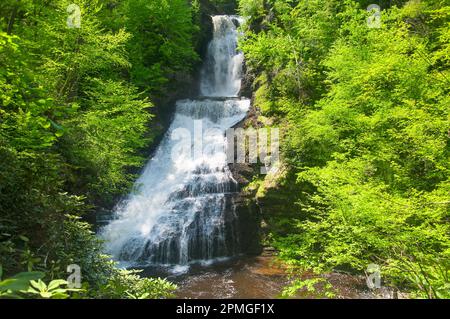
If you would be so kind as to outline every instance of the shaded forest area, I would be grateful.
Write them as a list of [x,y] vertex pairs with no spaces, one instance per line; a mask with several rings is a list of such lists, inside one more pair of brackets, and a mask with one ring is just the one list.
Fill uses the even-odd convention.
[[[161,116],[155,119],[155,114],[164,113],[173,91],[186,86],[201,61],[199,55],[205,34],[201,24],[206,6],[215,6],[208,1],[162,0],[83,0],[75,2],[80,7],[81,27],[68,27],[75,12],[69,7],[74,1],[56,0],[43,1],[29,0],[7,0],[0,3],[0,278],[16,277],[0,282],[0,295],[11,297],[31,296],[45,298],[90,297],[99,298],[154,298],[169,296],[175,287],[163,280],[142,279],[134,272],[119,271],[102,252],[102,245],[86,222],[86,215],[102,207],[112,207],[120,196],[128,192],[148,153],[148,149],[164,129]],[[83,290],[71,291],[60,278],[67,278],[66,266],[77,263],[83,270]],[[34,287],[29,287],[30,278],[34,280]]]

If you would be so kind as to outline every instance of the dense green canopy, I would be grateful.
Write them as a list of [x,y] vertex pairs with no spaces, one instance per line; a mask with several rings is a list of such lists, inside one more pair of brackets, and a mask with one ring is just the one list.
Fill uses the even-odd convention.
[[155,293],[149,293],[147,297],[163,296],[174,287],[164,282],[140,281],[132,275],[119,273],[101,253],[101,245],[85,223],[76,218],[96,205],[108,206],[114,203],[114,199],[127,192],[134,177],[130,172],[142,166],[144,158],[142,151],[158,132],[150,130],[152,97],[161,98],[167,94],[170,85],[175,86],[177,73],[189,73],[198,59],[194,39],[199,28],[194,23],[199,7],[195,12],[186,0],[128,0],[124,1],[90,0],[76,1],[81,13],[80,27],[69,28],[67,21],[75,13],[67,9],[73,1],[59,0],[44,1],[24,0],[7,0],[0,3],[0,264],[5,275],[28,270],[40,270],[46,273],[46,280],[67,277],[65,266],[74,262],[84,268],[84,280],[91,285],[90,296],[128,297],[125,290],[139,297],[146,292],[145,288],[154,285]]
[[[288,207],[277,212],[267,212],[271,225],[272,242],[286,261],[303,269],[312,269],[319,273],[340,270],[363,273],[371,262],[380,265],[383,278],[388,285],[416,292],[421,296],[433,298],[449,297],[450,245],[449,211],[450,199],[449,133],[450,85],[450,7],[448,2],[438,0],[381,2],[381,23],[377,26],[368,18],[375,13],[366,11],[369,1],[344,1],[240,0],[241,15],[249,16],[242,45],[250,72],[255,75],[255,103],[265,117],[272,117],[277,125],[287,127],[283,141],[284,158],[289,170],[288,177],[281,177],[279,189],[265,191],[266,200],[277,201],[277,193],[289,192],[289,202],[297,202],[296,208]],[[297,288],[304,287],[305,283],[298,281]]]

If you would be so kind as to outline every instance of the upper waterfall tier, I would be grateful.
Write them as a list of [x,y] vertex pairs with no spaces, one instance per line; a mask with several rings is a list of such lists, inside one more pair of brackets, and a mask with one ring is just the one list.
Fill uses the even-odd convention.
[[238,97],[241,88],[242,66],[244,57],[242,53],[237,51],[238,27],[242,23],[242,18],[231,16],[213,16],[214,36],[209,45],[205,63],[202,70],[201,93],[203,96],[214,97]]

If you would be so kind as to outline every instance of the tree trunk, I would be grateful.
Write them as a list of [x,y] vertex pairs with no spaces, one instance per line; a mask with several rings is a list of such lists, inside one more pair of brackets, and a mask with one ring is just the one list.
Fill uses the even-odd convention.
[[16,5],[14,7],[9,20],[8,22],[7,33],[9,35],[11,35],[12,31],[16,16],[18,11],[19,5],[20,0],[18,0]]

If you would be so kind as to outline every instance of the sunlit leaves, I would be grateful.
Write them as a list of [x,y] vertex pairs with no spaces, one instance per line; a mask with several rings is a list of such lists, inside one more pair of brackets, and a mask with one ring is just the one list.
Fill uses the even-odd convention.
[[[440,1],[409,2],[402,8],[392,7],[382,11],[382,28],[368,28],[366,23],[367,13],[364,6],[355,1],[311,1],[295,2],[280,0],[269,3],[259,14],[245,1],[241,1],[242,11],[260,15],[263,28],[248,30],[241,46],[246,54],[251,71],[257,73],[255,104],[266,114],[287,119],[288,128],[283,147],[285,160],[298,177],[296,187],[303,192],[291,197],[302,207],[288,225],[296,227],[297,231],[280,231],[278,225],[287,222],[285,217],[273,226],[274,245],[280,249],[280,256],[291,264],[321,272],[341,269],[362,272],[370,262],[380,263],[385,281],[403,289],[417,291],[419,296],[434,298],[448,297],[449,204],[449,140],[448,23],[449,8]],[[284,214],[292,217],[291,210]]]

